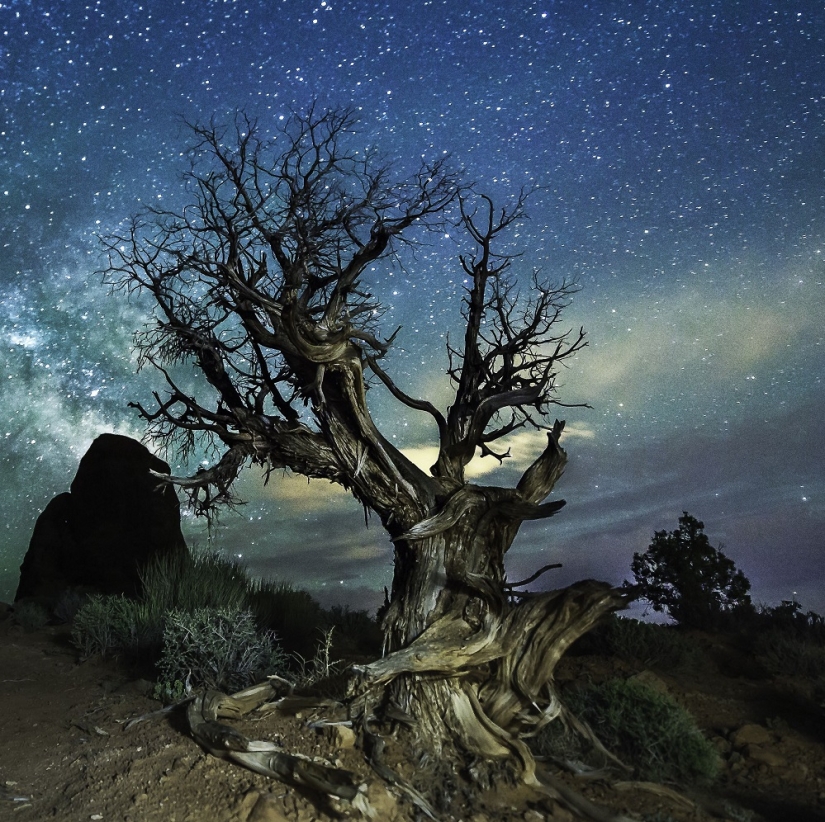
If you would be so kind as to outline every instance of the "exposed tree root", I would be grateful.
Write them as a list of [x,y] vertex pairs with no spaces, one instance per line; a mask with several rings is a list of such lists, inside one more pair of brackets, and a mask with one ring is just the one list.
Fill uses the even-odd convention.
[[367,763],[389,786],[434,820],[439,816],[428,797],[393,771],[383,757],[385,742],[376,729],[386,722],[403,725],[415,748],[440,753],[434,746],[470,755],[476,764],[467,771],[484,785],[484,767],[495,768],[494,762],[515,761],[520,780],[538,793],[554,799],[582,819],[598,822],[627,822],[626,818],[599,807],[538,766],[525,740],[550,721],[564,721],[586,737],[624,771],[628,770],[605,750],[588,729],[565,711],[552,685],[552,670],[568,645],[603,615],[623,604],[623,594],[601,583],[584,582],[562,591],[547,593],[494,613],[475,626],[461,617],[444,617],[432,625],[407,647],[368,665],[355,667],[348,697],[344,702],[283,693],[284,682],[275,679],[230,696],[211,691],[192,700],[186,713],[194,739],[211,754],[286,783],[310,789],[352,805],[368,817],[373,813],[366,800],[366,789],[351,772],[283,751],[274,743],[253,741],[219,720],[277,711],[291,714],[304,709],[325,709],[342,720],[345,715],[357,732]]

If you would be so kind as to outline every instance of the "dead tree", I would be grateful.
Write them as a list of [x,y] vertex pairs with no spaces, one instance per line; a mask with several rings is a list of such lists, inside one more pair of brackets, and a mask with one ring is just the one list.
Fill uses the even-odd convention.
[[[559,331],[560,315],[572,291],[570,283],[551,285],[537,272],[520,292],[510,269],[513,257],[497,250],[507,230],[524,216],[524,194],[508,209],[462,185],[445,161],[431,162],[400,182],[375,154],[351,149],[355,119],[351,111],[310,112],[292,118],[273,140],[264,139],[257,124],[242,116],[225,132],[214,124],[194,127],[194,163],[186,176],[191,203],[179,210],[151,209],[107,241],[109,282],[124,289],[150,294],[156,305],[155,323],[136,338],[140,359],[165,375],[166,391],[155,395],[156,407],[136,406],[155,440],[190,450],[203,439],[217,450],[214,465],[177,481],[199,513],[229,499],[238,471],[249,462],[340,483],[379,518],[393,542],[394,577],[383,621],[385,655],[357,671],[351,710],[365,731],[387,711],[406,718],[419,748],[484,760],[514,758],[530,780],[534,765],[522,738],[559,714],[552,671],[567,647],[605,614],[625,604],[623,593],[592,580],[561,590],[519,597],[505,579],[504,558],[522,522],[551,517],[565,501],[547,501],[566,463],[560,443],[564,422],[550,422],[558,367],[585,344],[583,331]],[[381,308],[367,290],[366,269],[390,259],[415,230],[442,227],[450,213],[464,231],[468,250],[459,259],[468,283],[463,303],[463,339],[449,342],[449,372],[455,395],[445,411],[404,392],[383,364],[394,337],[380,334]],[[438,459],[428,472],[420,470],[381,434],[365,402],[368,378],[406,407],[431,416],[439,433]],[[525,426],[547,430],[547,445],[512,489],[468,483],[464,471],[476,452],[502,459],[505,436]],[[185,390],[173,376],[175,363],[192,362],[205,380],[200,390]]]

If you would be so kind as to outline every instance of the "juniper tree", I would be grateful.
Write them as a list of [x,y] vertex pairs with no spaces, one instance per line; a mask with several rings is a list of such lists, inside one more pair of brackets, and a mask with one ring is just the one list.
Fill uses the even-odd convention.
[[[413,175],[401,178],[373,152],[354,149],[352,111],[311,111],[291,118],[274,139],[266,139],[257,123],[241,115],[228,130],[213,124],[193,127],[195,161],[186,175],[189,204],[178,210],[150,209],[104,241],[110,257],[105,277],[118,288],[150,295],[155,305],[154,323],[136,338],[141,364],[155,366],[167,382],[151,407],[135,404],[154,440],[187,452],[204,441],[218,450],[215,461],[190,477],[172,478],[200,514],[232,499],[232,485],[243,465],[258,464],[267,472],[282,469],[339,483],[379,518],[393,545],[394,575],[382,621],[386,654],[357,671],[359,701],[351,706],[357,725],[388,713],[407,717],[417,746],[432,753],[449,750],[478,760],[514,757],[530,776],[533,762],[522,738],[560,711],[551,675],[565,649],[604,615],[626,603],[625,593],[589,580],[563,590],[521,596],[505,576],[504,559],[523,521],[553,517],[565,501],[549,499],[568,459],[560,443],[564,425],[550,413],[558,404],[556,373],[585,343],[584,331],[560,329],[560,317],[574,289],[570,282],[551,283],[537,270],[521,289],[510,268],[514,257],[499,247],[506,233],[524,217],[525,193],[503,208],[465,184],[444,159],[424,163]],[[452,397],[446,409],[406,392],[394,379],[388,362],[394,336],[381,333],[384,308],[369,293],[368,270],[389,263],[402,245],[423,228],[442,231],[451,213],[463,233],[465,249],[457,261],[466,280],[460,333],[447,346]],[[438,432],[438,457],[428,472],[417,467],[382,434],[366,403],[367,382],[387,390],[402,407],[429,416]],[[546,431],[546,444],[513,487],[473,484],[465,474],[476,453],[504,460],[506,436],[525,427]],[[191,361],[209,384],[197,395],[176,383],[171,365]]]
[[710,628],[717,624],[721,615],[751,607],[750,584],[745,576],[721,550],[713,547],[704,531],[704,524],[686,512],[679,518],[679,528],[671,532],[656,531],[652,541],[645,553],[634,553],[631,568],[636,581],[635,587],[641,598],[648,600],[656,612],[665,612],[682,625],[698,628]]

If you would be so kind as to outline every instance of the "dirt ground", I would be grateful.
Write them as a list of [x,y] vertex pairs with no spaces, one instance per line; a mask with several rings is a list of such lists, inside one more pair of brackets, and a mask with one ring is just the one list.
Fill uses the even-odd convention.
[[[126,721],[160,707],[149,696],[151,683],[109,661],[79,661],[65,627],[51,627],[28,634],[6,618],[0,628],[0,820],[108,820],[122,822],[322,822],[361,817],[353,808],[320,803],[317,797],[250,772],[204,753],[184,731],[182,717],[172,714],[125,729]],[[729,819],[733,822],[811,822],[825,819],[825,724],[821,710],[795,691],[793,683],[767,679],[732,651],[707,639],[706,662],[676,680],[660,672],[645,674],[655,687],[663,687],[693,713],[702,729],[718,748],[724,764],[722,774],[710,791],[682,798],[657,795],[655,786],[561,777],[591,800],[637,821],[674,822]],[[306,727],[313,716],[283,717],[271,715],[265,719],[237,725],[248,738],[281,741],[285,750],[319,758],[355,772],[369,787],[368,796],[379,822],[411,822],[418,819],[415,809],[380,782],[345,732]],[[567,822],[576,818],[562,804],[514,786],[500,785],[468,806],[458,796],[440,818],[445,822]],[[632,674],[595,657],[569,657],[559,666],[559,679]],[[387,758],[398,763],[406,758],[390,739]],[[405,776],[415,781],[416,775],[407,764]]]

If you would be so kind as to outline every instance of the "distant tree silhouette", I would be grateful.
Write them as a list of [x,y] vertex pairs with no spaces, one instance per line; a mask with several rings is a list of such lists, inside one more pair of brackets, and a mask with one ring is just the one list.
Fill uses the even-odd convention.
[[718,624],[721,615],[743,609],[751,610],[750,582],[728,557],[719,549],[713,547],[704,532],[704,523],[684,511],[678,529],[668,533],[664,530],[656,532],[647,552],[634,554],[631,569],[636,579],[635,587],[628,582],[624,585],[636,588],[640,597],[650,602],[654,611],[667,613],[675,620],[686,627],[711,628]]

